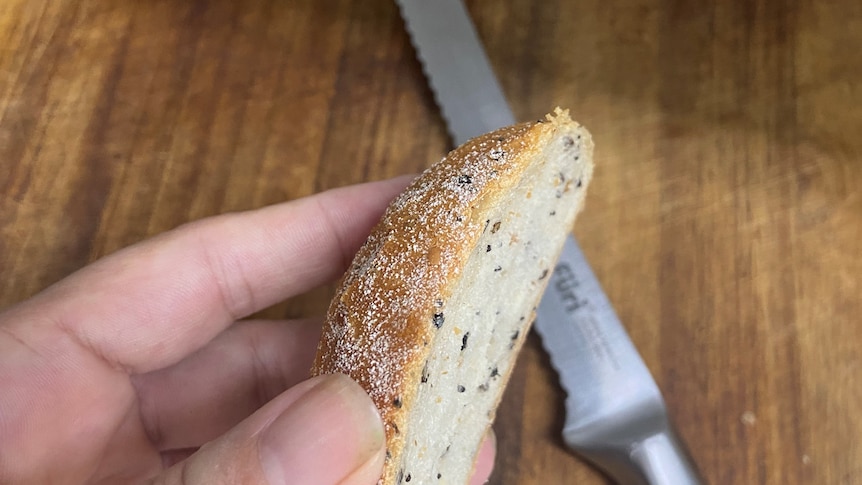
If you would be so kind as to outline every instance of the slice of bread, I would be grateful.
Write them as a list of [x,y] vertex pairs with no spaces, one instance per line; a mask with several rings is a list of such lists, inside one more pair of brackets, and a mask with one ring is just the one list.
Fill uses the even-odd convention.
[[328,311],[312,374],[345,373],[362,385],[378,407],[386,428],[387,455],[381,484],[468,484],[478,447],[492,422],[506,383],[535,314],[536,307],[567,236],[582,205],[592,173],[592,141],[587,131],[569,118],[568,112],[558,109],[544,120],[507,127],[469,141],[424,172],[394,201],[355,258]]

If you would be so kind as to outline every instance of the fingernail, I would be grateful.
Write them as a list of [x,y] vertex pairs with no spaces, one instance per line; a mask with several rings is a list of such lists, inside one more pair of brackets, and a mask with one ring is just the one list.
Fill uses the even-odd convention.
[[305,483],[326,485],[337,483],[378,455],[384,444],[384,431],[379,415],[372,401],[360,386],[346,376],[339,375],[317,377],[321,382],[291,404],[264,432],[261,438],[260,451],[263,469],[270,485]]
[[489,430],[484,439],[474,465],[474,472],[469,484],[473,485],[482,485],[487,483],[493,470],[496,451],[496,437],[493,430]]

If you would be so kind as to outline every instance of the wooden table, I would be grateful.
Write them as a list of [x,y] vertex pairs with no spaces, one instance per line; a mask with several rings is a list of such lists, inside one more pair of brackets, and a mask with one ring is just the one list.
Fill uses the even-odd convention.
[[[856,0],[815,1],[526,0],[467,2],[502,84],[519,119],[534,119],[560,104],[592,130],[597,144],[597,174],[575,233],[666,396],[672,415],[710,484],[862,484],[862,297],[862,54],[862,4]],[[17,302],[100,256],[193,219],[301,197],[327,188],[419,171],[449,148],[445,130],[392,1],[334,1],[4,0],[0,12],[0,306]],[[535,337],[521,357],[496,423],[500,452],[493,484],[605,483],[600,476],[563,448],[560,437],[563,395]],[[268,310],[269,316],[288,317],[321,312],[332,288],[326,287]]]

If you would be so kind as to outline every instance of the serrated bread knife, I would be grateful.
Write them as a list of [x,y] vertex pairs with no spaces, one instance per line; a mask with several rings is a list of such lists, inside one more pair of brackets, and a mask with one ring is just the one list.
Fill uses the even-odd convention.
[[[540,335],[567,395],[564,440],[571,449],[594,464],[620,484],[667,485],[699,484],[700,480],[684,448],[672,430],[660,390],[616,315],[574,238],[569,236],[539,307],[534,327]],[[473,137],[516,122],[492,69],[466,9],[460,0],[397,0],[406,25],[455,144],[459,145]]]

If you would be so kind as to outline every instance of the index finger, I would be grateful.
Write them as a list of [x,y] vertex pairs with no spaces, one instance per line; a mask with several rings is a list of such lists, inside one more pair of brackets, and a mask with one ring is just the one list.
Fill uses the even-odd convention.
[[[120,251],[88,266],[0,317],[0,324],[25,341],[27,334],[44,336],[58,329],[113,366],[134,373],[146,372],[173,364],[204,345],[233,321],[337,277],[346,267],[392,198],[407,185],[409,178],[400,178],[336,189],[302,199],[247,212],[218,216],[195,222]],[[42,338],[26,343],[38,351]]]

